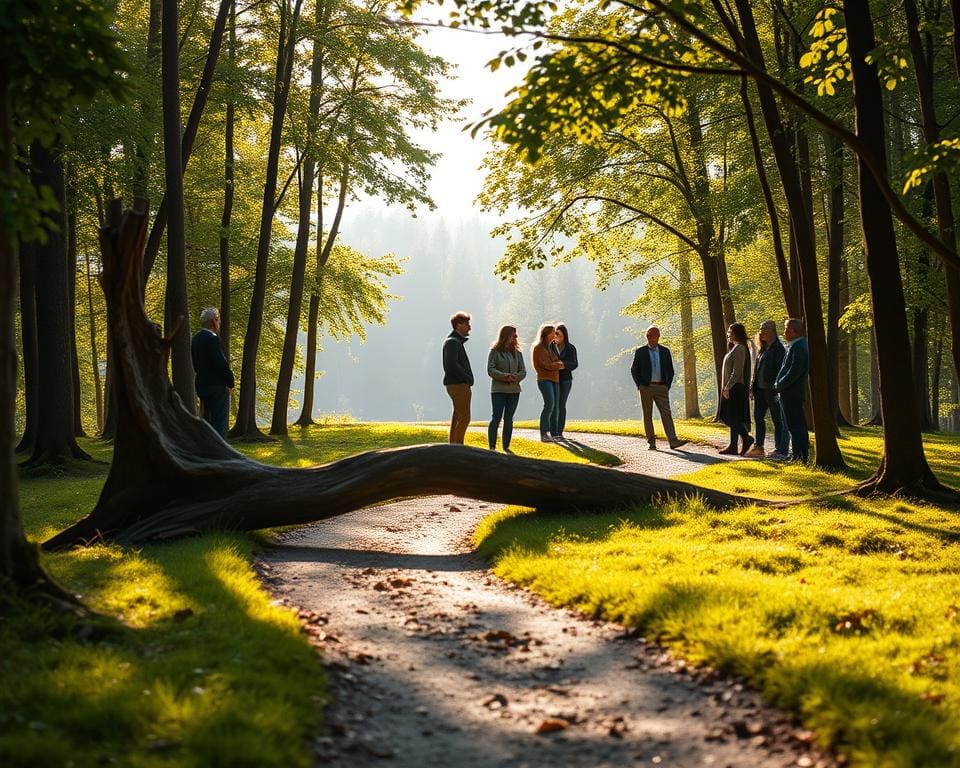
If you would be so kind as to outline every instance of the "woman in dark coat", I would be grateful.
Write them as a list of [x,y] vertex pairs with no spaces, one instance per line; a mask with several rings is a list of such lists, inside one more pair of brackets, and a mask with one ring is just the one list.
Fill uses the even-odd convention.
[[553,436],[557,439],[562,439],[566,420],[566,403],[572,388],[572,371],[578,367],[577,348],[570,342],[567,327],[563,324],[557,324],[555,331],[555,339],[553,347],[558,358],[565,365],[559,372],[558,433]]

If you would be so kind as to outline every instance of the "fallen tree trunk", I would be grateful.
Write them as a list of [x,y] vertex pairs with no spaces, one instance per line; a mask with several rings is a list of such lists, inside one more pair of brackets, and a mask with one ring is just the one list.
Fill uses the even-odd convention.
[[168,379],[166,362],[171,342],[144,312],[142,262],[147,226],[146,201],[138,200],[134,210],[122,211],[120,201],[114,201],[100,238],[117,412],[114,460],[96,507],[88,516],[44,543],[45,549],[60,549],[100,540],[134,543],[217,530],[251,530],[317,521],[398,497],[451,493],[494,502],[511,503],[551,510],[606,508],[678,496],[699,496],[720,509],[750,503],[755,500],[681,482],[589,466],[521,458],[464,446],[441,444],[366,453],[327,465],[306,469],[281,468],[260,464],[236,452],[204,422],[186,411]]

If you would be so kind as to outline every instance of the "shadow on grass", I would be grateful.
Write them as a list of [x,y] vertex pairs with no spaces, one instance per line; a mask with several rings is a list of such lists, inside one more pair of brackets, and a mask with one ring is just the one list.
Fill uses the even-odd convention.
[[[310,763],[304,740],[320,722],[316,696],[323,693],[322,676],[313,651],[299,634],[293,618],[278,615],[255,585],[241,537],[204,537],[174,544],[146,547],[139,555],[145,569],[155,572],[166,588],[153,616],[147,601],[156,600],[158,590],[149,588],[129,602],[129,610],[144,619],[144,627],[120,627],[105,640],[53,639],[48,635],[36,643],[24,644],[23,635],[40,620],[34,611],[4,621],[0,627],[0,657],[4,658],[4,690],[0,697],[0,765],[13,766],[124,764],[266,766],[304,766]],[[93,557],[73,565],[72,575],[93,590],[128,579],[126,558],[109,564]]]

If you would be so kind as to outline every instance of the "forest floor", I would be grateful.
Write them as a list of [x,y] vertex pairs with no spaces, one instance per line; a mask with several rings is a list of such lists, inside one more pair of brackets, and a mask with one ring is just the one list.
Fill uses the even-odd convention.
[[[277,546],[264,551],[257,568],[277,602],[297,608],[314,642],[320,647],[331,679],[326,733],[315,738],[316,762],[341,766],[463,766],[622,766],[626,765],[719,766],[833,766],[833,760],[813,747],[814,735],[784,714],[763,704],[759,695],[734,678],[691,666],[622,626],[550,606],[536,596],[494,576],[474,547],[472,532],[497,506],[453,497],[431,497],[376,506],[282,534]],[[712,447],[689,445],[679,451],[647,451],[644,440],[626,436],[577,433],[568,448],[576,452],[587,446],[622,457],[622,469],[669,477],[723,461]],[[523,430],[517,436],[537,437]]]

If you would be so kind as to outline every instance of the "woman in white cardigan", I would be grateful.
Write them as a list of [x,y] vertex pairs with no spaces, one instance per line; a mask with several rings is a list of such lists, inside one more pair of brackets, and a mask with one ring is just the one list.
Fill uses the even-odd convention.
[[492,382],[491,387],[492,417],[488,427],[488,447],[495,451],[500,423],[503,419],[503,430],[502,443],[504,452],[510,453],[510,447],[513,425],[513,416],[518,404],[521,390],[520,382],[527,376],[516,328],[509,325],[505,325],[500,328],[497,339],[489,351],[487,370]]

